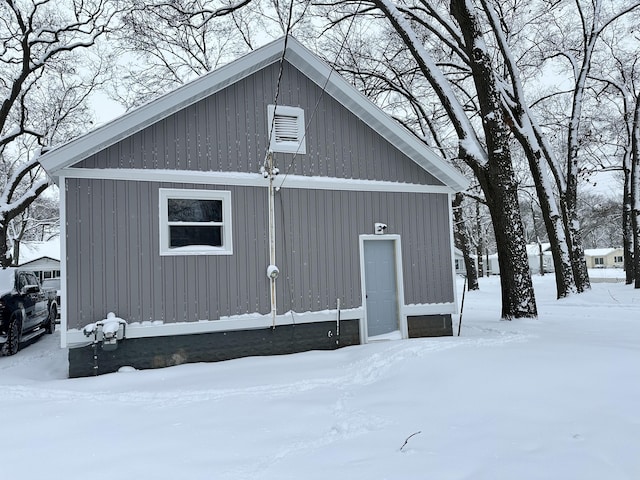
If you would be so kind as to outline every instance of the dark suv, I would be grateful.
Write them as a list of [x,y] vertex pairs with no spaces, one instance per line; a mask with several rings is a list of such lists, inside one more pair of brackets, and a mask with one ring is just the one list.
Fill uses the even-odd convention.
[[57,312],[56,291],[43,289],[34,273],[11,267],[4,269],[0,269],[0,355],[12,355],[17,353],[21,343],[26,342],[46,332],[52,334],[55,330]]

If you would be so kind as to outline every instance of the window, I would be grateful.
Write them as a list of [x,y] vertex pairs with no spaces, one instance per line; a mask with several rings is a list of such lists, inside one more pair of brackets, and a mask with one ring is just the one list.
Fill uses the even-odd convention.
[[197,190],[189,189],[160,189],[159,197],[160,211],[160,255],[232,255],[231,194],[227,191]]
[[33,272],[20,272],[18,278],[18,290],[22,290],[25,286],[39,285],[39,281]]
[[296,107],[268,105],[268,129],[270,141],[269,145],[271,152],[295,153],[302,154],[306,154],[304,115],[303,109]]
[[604,258],[602,257],[594,257],[594,264],[597,265],[604,265]]
[[27,280],[29,283],[29,285],[40,285],[40,281],[39,280],[33,272],[27,272]]
[[27,278],[26,273],[22,272],[18,274],[18,280],[17,287],[20,292],[25,286],[29,285],[29,282]]
[[623,257],[621,256],[614,256],[614,263],[623,263]]

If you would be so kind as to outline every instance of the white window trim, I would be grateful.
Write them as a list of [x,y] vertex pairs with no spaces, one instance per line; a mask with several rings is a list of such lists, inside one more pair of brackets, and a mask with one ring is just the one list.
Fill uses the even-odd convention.
[[[269,145],[270,151],[275,152],[301,154],[306,154],[305,130],[304,117],[304,109],[296,107],[277,105],[268,105],[268,123]],[[277,115],[293,116],[297,118],[298,141],[285,141],[277,142],[274,134],[272,134],[272,127],[274,124],[274,113]]]
[[[231,191],[161,188],[159,191],[159,240],[160,256],[210,255],[233,255],[232,232],[231,199]],[[222,200],[223,226],[222,233],[222,247],[205,246],[173,248],[169,248],[168,198],[206,200]]]

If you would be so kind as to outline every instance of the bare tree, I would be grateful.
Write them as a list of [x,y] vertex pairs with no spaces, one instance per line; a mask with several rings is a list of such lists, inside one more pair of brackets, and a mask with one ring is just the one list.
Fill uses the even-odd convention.
[[[591,78],[603,87],[598,90],[598,100],[597,104],[600,118],[607,121],[600,130],[607,132],[610,147],[607,156],[617,159],[619,163],[616,167],[622,171],[623,177],[622,210],[622,241],[627,284],[633,284],[637,275],[634,262],[634,245],[640,242],[640,238],[634,234],[632,216],[633,206],[632,195],[633,173],[633,156],[634,114],[640,93],[640,69],[638,40],[637,36],[631,42],[624,35],[617,35],[609,39],[605,39],[606,49],[604,53],[606,58],[598,63],[591,73]],[[607,165],[602,165],[601,169],[612,169]]]
[[40,195],[20,214],[13,218],[9,225],[9,241],[12,248],[13,265],[18,265],[20,260],[20,249],[22,242],[29,241],[46,241],[59,235],[59,202],[56,196],[45,195]]
[[550,243],[554,262],[558,298],[562,298],[575,291],[575,283],[571,260],[567,244],[566,227],[556,201],[552,184],[541,161],[545,153],[543,146],[544,139],[536,135],[537,124],[529,109],[522,79],[522,72],[516,60],[512,45],[520,35],[510,35],[507,25],[512,18],[516,18],[520,8],[516,3],[509,8],[481,0],[482,10],[491,29],[504,72],[502,76],[502,107],[508,118],[507,121],[520,144],[528,161],[529,168],[541,208],[542,216]]
[[119,27],[112,37],[120,58],[119,65],[120,73],[114,80],[110,95],[128,110],[173,89],[194,78],[217,68],[247,52],[260,46],[271,38],[279,37],[286,31],[298,29],[303,36],[307,20],[304,13],[309,5],[308,1],[281,2],[277,0],[171,0],[137,0],[120,20]]
[[589,92],[589,79],[599,47],[606,32],[625,16],[640,9],[640,2],[634,1],[593,0],[587,1],[575,0],[574,2],[557,2],[548,7],[552,14],[545,16],[545,35],[541,36],[537,46],[538,54],[544,63],[562,59],[571,75],[572,83],[569,92],[571,99],[571,105],[565,128],[564,166],[557,160],[562,157],[553,153],[553,149],[540,129],[536,127],[536,132],[543,141],[545,157],[554,176],[557,186],[569,244],[574,276],[578,290],[582,291],[589,288],[589,281],[581,238],[577,207],[579,181],[584,172],[585,156],[585,143],[590,133],[589,125],[585,120],[584,110]]
[[478,132],[465,110],[466,97],[462,102],[432,55],[425,48],[416,31],[406,17],[409,13],[390,2],[383,0],[375,0],[371,3],[383,13],[402,40],[421,73],[437,96],[447,114],[458,137],[458,156],[472,169],[482,188],[493,222],[501,273],[502,301],[502,317],[506,319],[537,316],[537,312],[524,242],[523,228],[518,205],[517,188],[511,162],[509,142],[509,129],[505,123],[501,107],[500,95],[488,52],[484,47],[483,33],[474,11],[468,9],[466,3],[453,0],[452,13],[459,27],[451,20],[447,25],[456,39],[456,43],[451,43],[457,54],[465,63],[462,68],[471,75],[478,101],[478,111],[483,119]]
[[[401,41],[384,35],[382,44],[358,39],[348,45],[338,39],[340,58],[338,69],[349,76],[361,90],[391,111],[424,141],[437,149],[446,158],[456,157],[463,160],[476,176],[483,191],[484,199],[491,213],[501,265],[503,288],[503,318],[513,318],[536,315],[532,289],[517,200],[518,192],[510,156],[510,130],[502,119],[501,101],[488,55],[474,58],[473,45],[482,35],[474,22],[472,29],[477,38],[465,38],[462,33],[469,22],[459,29],[451,17],[449,27],[456,37],[448,43],[455,46],[456,58],[440,58],[442,45],[428,52],[424,44],[425,40],[407,19],[412,19],[418,26],[420,20],[408,8],[388,2],[375,1],[370,4],[359,4],[364,12],[383,12]],[[349,11],[348,6],[337,12],[337,22],[346,18],[350,20],[359,13]],[[440,114],[433,115],[429,99],[439,100]],[[457,136],[457,142],[452,146],[447,130]],[[395,100],[399,97],[406,99],[405,108]],[[470,11],[464,19],[475,19]],[[478,117],[488,119],[483,122],[476,121]],[[463,73],[450,75],[450,70]],[[441,68],[440,62],[450,68]]]
[[454,229],[454,233],[455,241],[462,252],[465,266],[467,281],[467,286],[468,290],[479,290],[478,275],[475,262],[472,255],[472,246],[469,234],[469,228],[465,219],[462,208],[465,196],[461,193],[457,193],[454,197],[452,204],[453,209]]
[[[89,112],[86,108],[87,97],[97,82],[96,71],[87,56],[83,67],[78,54],[95,44],[98,38],[105,33],[116,10],[111,0],[44,0],[37,2],[13,0],[3,0],[0,4],[0,116],[0,169],[3,180],[0,186],[0,265],[4,267],[12,264],[11,237],[10,226],[36,199],[50,184],[42,171],[37,156],[52,144],[69,139],[85,126]],[[99,72],[101,63],[96,59]]]
[[631,204],[631,227],[634,240],[633,265],[634,267],[634,288],[640,288],[640,96],[636,98],[632,127],[632,145],[630,190]]
[[[594,169],[615,168],[608,165],[604,167],[600,159],[609,155],[607,140],[603,138],[601,121],[598,117],[597,95],[589,76],[594,64],[602,62],[603,40],[615,35],[621,22],[638,9],[639,2],[602,0],[565,2],[537,2],[480,0],[465,3],[483,29],[482,40],[490,53],[504,116],[527,159],[553,255],[558,298],[590,288],[583,251],[577,207],[578,186]],[[483,148],[487,142],[476,121],[483,118],[478,87],[471,87],[468,80],[473,77],[473,59],[465,52],[464,29],[459,29],[442,2],[423,0],[393,2],[381,0],[372,4],[359,2],[360,11],[375,17],[375,11],[395,10],[395,15],[387,16],[395,27],[398,18],[408,19],[415,35],[415,42],[427,48],[442,77],[424,75],[422,80],[434,84],[443,79],[449,81]],[[378,104],[384,88],[382,78],[396,86],[396,93],[404,96],[411,105],[415,118],[431,114],[426,96],[438,96],[442,108],[451,112],[453,103],[435,87],[428,93],[416,80],[416,68],[407,68],[404,56],[378,52],[378,64],[385,62],[383,70],[376,66],[379,91],[366,89],[368,95],[377,95]],[[571,68],[568,88],[536,97],[540,75],[550,63],[556,65],[563,58]],[[372,72],[351,71],[356,84],[367,84],[362,79]],[[405,62],[405,68],[390,67],[389,58]],[[404,123],[416,130],[424,120]],[[331,2],[334,10],[349,3]],[[373,66],[377,62],[371,54],[366,61]],[[556,102],[555,109],[543,109],[551,102]],[[386,100],[386,109],[399,109]],[[406,51],[413,51],[405,36]],[[341,18],[350,18],[352,13],[343,13]],[[383,36],[382,48],[387,45],[387,37]],[[560,101],[566,99],[566,111]]]

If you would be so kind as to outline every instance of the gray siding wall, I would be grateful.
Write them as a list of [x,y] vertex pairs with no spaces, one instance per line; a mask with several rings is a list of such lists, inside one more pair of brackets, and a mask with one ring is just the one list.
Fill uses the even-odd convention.
[[[68,327],[79,328],[103,318],[110,310],[131,322],[162,320],[166,322],[194,321],[255,312],[267,314],[270,309],[266,273],[268,261],[267,190],[255,187],[208,187],[232,192],[233,256],[159,256],[158,188],[208,188],[194,185],[126,181],[66,179],[66,201],[67,281]],[[278,309],[280,314],[292,309],[299,312],[333,309],[339,297],[343,308],[361,307],[359,235],[372,233],[374,221],[388,223],[388,232],[402,235],[405,304],[453,302],[453,289],[449,231],[448,195],[442,194],[379,193],[288,189],[284,187],[276,197],[278,264],[282,273],[278,280]]]
[[[85,160],[76,166],[90,168],[121,168],[253,172],[258,172],[263,161],[267,147],[267,105],[273,102],[278,73],[278,64],[273,64],[211,96],[166,118]],[[281,170],[298,175],[383,180],[423,184],[442,185],[439,181],[405,156],[330,96],[322,93],[318,86],[289,64],[285,63],[278,104],[303,107],[305,114],[305,122],[309,124],[306,137],[307,153],[294,159],[293,154],[276,154]]]

